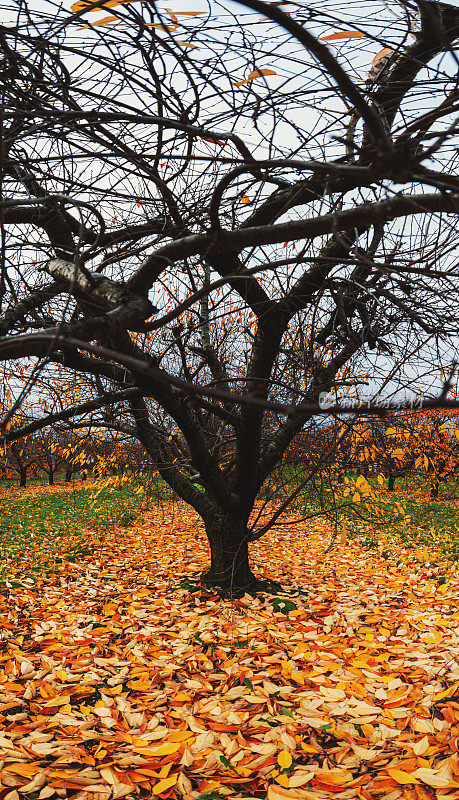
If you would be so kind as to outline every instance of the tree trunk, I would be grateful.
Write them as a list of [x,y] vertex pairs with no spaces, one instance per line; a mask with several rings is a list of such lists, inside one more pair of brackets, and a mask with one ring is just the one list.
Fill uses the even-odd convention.
[[210,546],[211,556],[211,568],[205,572],[202,579],[205,584],[224,588],[225,590],[239,592],[247,588],[254,588],[256,584],[256,579],[249,566],[249,561],[246,524],[239,518],[235,517],[231,518],[216,514],[205,521],[205,527]]
[[71,467],[67,467],[65,475],[65,482],[67,483],[71,482],[72,478],[72,469]]
[[394,489],[395,477],[396,476],[390,473],[388,477],[388,491],[393,491]]
[[20,487],[26,487],[27,477],[27,470],[21,470],[20,475]]
[[54,471],[50,471],[48,475],[49,479],[49,485],[52,486],[54,485]]
[[432,499],[436,499],[438,498],[439,490],[439,481],[434,481],[431,486],[431,490],[430,495]]

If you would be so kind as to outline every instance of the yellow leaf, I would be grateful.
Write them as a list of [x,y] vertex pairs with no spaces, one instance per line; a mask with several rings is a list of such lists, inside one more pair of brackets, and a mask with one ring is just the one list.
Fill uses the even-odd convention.
[[151,595],[151,591],[145,588],[142,588],[134,593],[134,597],[138,598],[142,598]]
[[285,750],[280,752],[278,756],[277,761],[279,765],[282,769],[285,769],[290,767],[292,763],[292,758],[291,754],[287,751],[286,752]]
[[275,781],[282,786],[286,788],[290,787],[289,786],[289,780],[288,776],[284,774],[281,774],[276,777],[275,776]]
[[417,784],[418,782],[413,776],[413,774],[408,773],[404,771],[394,768],[388,768],[387,771],[391,778],[392,778],[399,784]]
[[357,492],[353,495],[352,500],[354,502],[360,502],[360,494]]
[[[389,48],[383,48],[382,50],[377,53],[374,57],[371,62],[372,66],[376,66],[379,62],[381,60],[392,53],[393,51]],[[388,433],[388,431],[385,432]]]
[[247,195],[243,195],[242,199],[241,200],[242,204],[250,204],[250,199]]
[[405,454],[404,450],[400,448],[394,449],[396,450],[391,451],[391,457],[398,459],[403,459]]
[[457,684],[454,685],[447,688],[449,689],[447,689],[437,694],[433,697],[431,703],[435,703],[449,696],[451,696],[456,693],[457,688]]
[[161,769],[158,776],[161,779],[166,779],[169,775],[172,766],[172,762],[167,762]]
[[135,751],[142,755],[147,756],[151,756],[160,757],[172,754],[178,751],[180,747],[180,741],[175,743],[166,744],[155,749],[151,748],[134,748]]
[[172,733],[167,737],[170,742],[180,742],[185,741],[191,738],[196,735],[191,731],[177,731]]
[[263,76],[276,75],[277,73],[273,70],[265,68],[260,69],[252,71],[247,78],[237,82],[232,83],[234,86],[239,87],[245,84],[250,82],[255,79]]
[[352,38],[358,38],[367,36],[367,34],[363,32],[359,31],[342,31],[322,37],[320,37],[322,41],[331,41]]
[[176,784],[178,776],[177,773],[167,778],[162,780],[161,780],[156,784],[152,787],[152,792],[159,794],[165,792]]

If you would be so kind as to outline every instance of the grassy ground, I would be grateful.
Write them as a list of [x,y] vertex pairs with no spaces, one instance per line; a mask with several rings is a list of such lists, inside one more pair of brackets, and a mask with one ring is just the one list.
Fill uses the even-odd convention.
[[430,497],[430,483],[424,479],[417,476],[398,481],[394,491],[389,492],[385,486],[379,486],[375,480],[370,480],[374,492],[369,501],[370,511],[360,503],[344,514],[344,522],[351,536],[361,538],[366,547],[378,549],[382,556],[386,558],[390,554],[392,545],[402,544],[407,551],[414,551],[414,557],[424,562],[440,564],[447,570],[448,566],[459,560],[459,487],[457,483],[441,484],[439,496],[436,500]]
[[[295,499],[292,509],[299,518],[338,506],[337,514],[332,511],[327,515],[331,525],[337,524],[337,535],[344,531],[352,538],[361,538],[366,547],[379,550],[381,554],[387,553],[393,543],[400,543],[408,550],[428,549],[432,558],[454,562],[459,560],[459,483],[454,480],[440,483],[438,499],[430,497],[431,484],[430,475],[420,474],[397,479],[394,491],[388,492],[386,479],[378,480],[376,476],[367,478],[372,492],[367,494],[357,485],[360,475],[348,473],[343,483],[334,482],[332,488],[325,478],[306,485]],[[297,488],[306,475],[301,469],[290,470],[283,468],[277,477],[285,482],[277,496],[274,485],[264,487],[264,495],[279,502]],[[423,560],[427,557],[423,550]]]
[[116,525],[131,525],[140,509],[142,496],[136,493],[139,487],[127,482],[112,481],[104,486],[96,488],[94,484],[76,488],[71,486],[49,487],[36,485],[4,495],[0,503],[0,589],[17,586],[16,574],[30,572],[29,582],[49,578],[64,561],[74,561],[91,553],[100,543],[105,534]]
[[[28,582],[47,580],[58,573],[65,561],[75,561],[90,554],[99,546],[107,532],[118,526],[123,527],[131,525],[142,511],[150,505],[171,499],[170,491],[163,482],[151,478],[145,481],[110,478],[100,484],[62,484],[56,487],[35,484],[23,489],[3,489],[0,501],[0,590],[17,586],[17,576],[29,573]],[[431,500],[427,484],[416,477],[397,481],[395,491],[389,492],[375,480],[370,479],[374,492],[370,505],[370,514],[364,503],[354,504],[340,513],[338,531],[346,530],[351,538],[359,538],[366,547],[377,550],[385,558],[393,544],[400,544],[423,560],[441,561],[444,567],[459,560],[459,487],[454,483],[440,485],[440,499]],[[332,498],[330,491],[313,491],[309,485],[297,502],[295,510],[297,515],[312,513],[330,505]],[[335,484],[335,490],[342,493],[347,486]],[[376,505],[379,516],[373,513]],[[354,482],[358,476],[349,476]]]

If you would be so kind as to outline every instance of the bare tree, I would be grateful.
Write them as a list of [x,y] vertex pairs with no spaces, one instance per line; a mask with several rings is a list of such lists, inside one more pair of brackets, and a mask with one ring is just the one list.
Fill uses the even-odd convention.
[[[408,0],[270,3],[256,0],[198,2],[190,11],[161,11],[154,1],[111,4],[108,18],[102,2],[78,1],[69,12],[53,2],[25,0],[7,6],[0,39],[2,51],[2,234],[0,354],[13,379],[15,403],[3,419],[4,442],[62,420],[98,425],[140,441],[169,485],[202,516],[212,552],[208,583],[244,587],[257,584],[249,565],[248,545],[270,526],[250,523],[259,492],[297,434],[320,413],[319,396],[341,397],[345,387],[367,380],[373,390],[391,392],[403,385],[428,392],[431,365],[449,367],[456,338],[457,269],[454,256],[459,195],[456,170],[459,88],[453,44],[459,34],[459,9],[446,3]],[[36,419],[25,430],[8,430],[9,420],[38,377],[57,386],[74,375],[84,388],[80,396]],[[26,362],[29,376],[19,376]]]

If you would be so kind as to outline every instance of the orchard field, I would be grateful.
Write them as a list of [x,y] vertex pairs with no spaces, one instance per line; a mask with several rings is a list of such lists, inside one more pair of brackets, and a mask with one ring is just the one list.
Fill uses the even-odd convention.
[[[349,524],[335,540],[330,524],[317,517],[298,525],[278,524],[263,543],[253,544],[253,570],[283,583],[283,591],[223,598],[200,585],[199,576],[210,558],[201,521],[180,500],[148,497],[144,489],[114,478],[101,484],[11,489],[2,497],[2,562],[0,696],[1,800],[24,798],[203,798],[306,798],[456,798],[459,791],[459,643],[458,570],[450,542],[458,501],[409,496],[422,513],[399,531],[387,527],[372,537]],[[386,503],[405,503],[408,492],[401,488],[394,499],[380,489]]]
[[459,799],[459,237],[458,0],[177,0],[166,7],[162,0],[0,0],[0,800],[424,800]]

